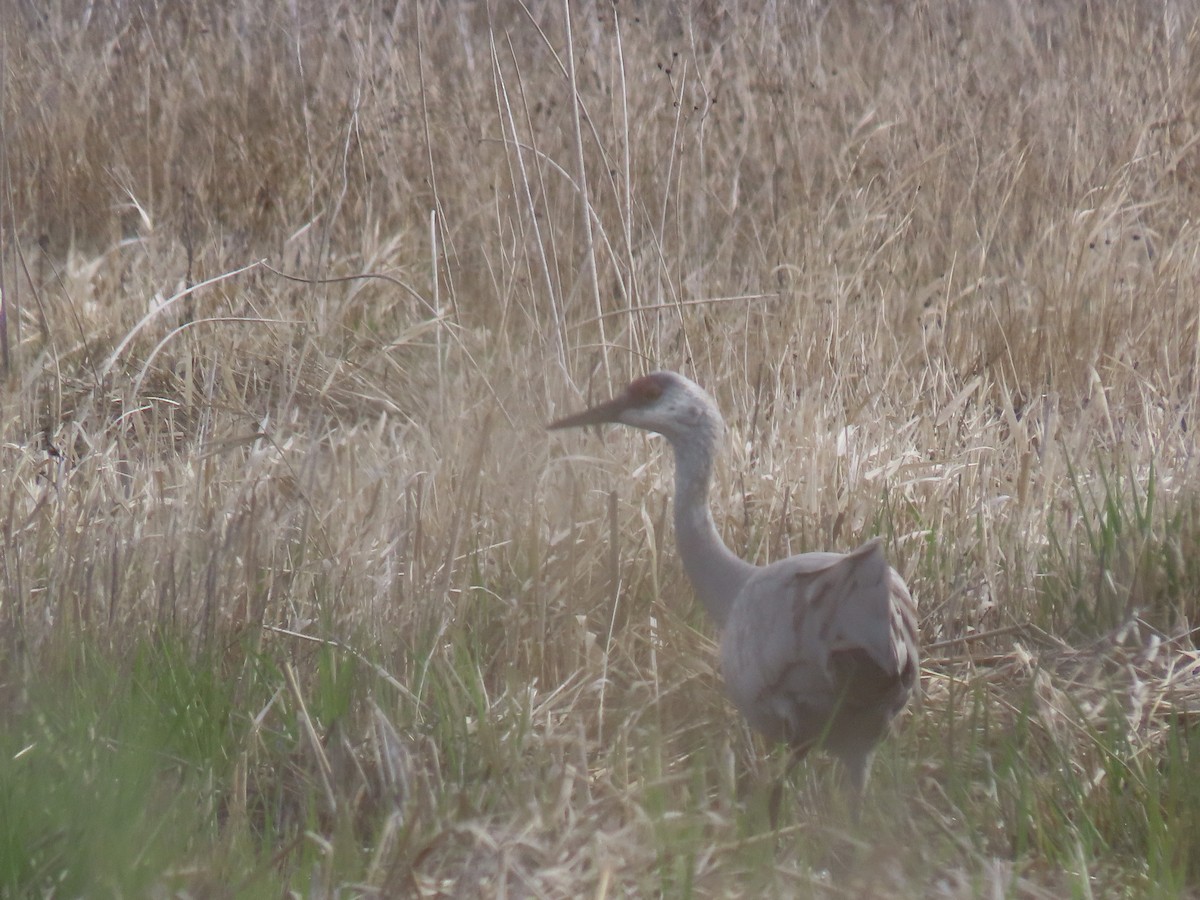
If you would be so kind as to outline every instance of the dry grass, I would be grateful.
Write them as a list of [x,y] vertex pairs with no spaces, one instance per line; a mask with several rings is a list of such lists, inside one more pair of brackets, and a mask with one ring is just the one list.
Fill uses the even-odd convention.
[[[1200,896],[1200,656],[1200,484],[1194,439],[1199,384],[1200,31],[1186,4],[815,4],[571,5],[557,4],[155,3],[18,2],[0,8],[0,277],[4,387],[0,402],[0,698],[7,723],[0,751],[0,893],[381,896]],[[721,697],[712,636],[675,562],[667,513],[671,469],[659,443],[622,433],[546,437],[544,422],[652,367],[685,371],[720,399],[732,436],[714,501],[730,545],[759,562],[804,549],[845,548],[878,533],[921,601],[926,695],[882,752],[863,829],[853,830],[824,805],[827,765],[809,764],[779,835],[766,830],[759,788],[781,768]]]

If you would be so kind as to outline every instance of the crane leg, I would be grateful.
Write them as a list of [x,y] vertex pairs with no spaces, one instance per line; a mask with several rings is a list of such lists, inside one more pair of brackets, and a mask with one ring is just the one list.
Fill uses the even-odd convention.
[[848,758],[843,757],[841,761],[845,773],[844,782],[851,821],[857,825],[860,819],[862,805],[869,776],[873,753],[869,752],[862,755]]
[[777,780],[772,790],[769,800],[769,821],[771,829],[776,830],[778,823],[778,816],[783,786],[789,779],[796,766],[804,759],[813,747],[813,742],[792,746],[788,763],[783,773]]

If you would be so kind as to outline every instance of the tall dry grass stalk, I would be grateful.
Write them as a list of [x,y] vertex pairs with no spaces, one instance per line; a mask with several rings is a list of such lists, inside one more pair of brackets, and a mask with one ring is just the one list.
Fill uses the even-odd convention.
[[[0,892],[80,893],[99,883],[139,889],[567,896],[790,894],[944,896],[1179,895],[1200,890],[1197,618],[1200,577],[1195,427],[1200,354],[1198,22],[1188,4],[682,4],[213,2],[201,5],[61,2],[0,6],[0,277],[4,386],[0,404],[0,554],[5,803]],[[924,700],[886,751],[864,834],[848,834],[825,811],[819,761],[779,836],[766,834],[753,785],[780,770],[720,696],[711,632],[681,580],[668,527],[669,466],[657,444],[615,432],[581,447],[544,436],[543,422],[650,368],[679,369],[711,389],[732,428],[714,504],[729,543],[757,562],[885,534],[890,558],[919,596],[928,655]]]

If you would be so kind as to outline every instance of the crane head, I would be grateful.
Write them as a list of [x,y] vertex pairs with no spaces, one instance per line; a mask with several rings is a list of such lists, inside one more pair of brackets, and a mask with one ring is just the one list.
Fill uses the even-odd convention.
[[659,371],[634,380],[618,395],[609,401],[595,405],[577,414],[554,421],[547,427],[551,430],[605,423],[619,423],[664,435],[674,444],[696,440],[711,442],[723,431],[723,423],[715,404],[705,391],[689,379],[672,372]]

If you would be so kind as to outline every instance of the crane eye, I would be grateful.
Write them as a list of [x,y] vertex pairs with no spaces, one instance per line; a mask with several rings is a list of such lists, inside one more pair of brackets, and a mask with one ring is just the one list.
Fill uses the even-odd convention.
[[627,393],[631,400],[640,405],[645,405],[658,399],[663,394],[663,386],[660,380],[653,375],[649,375],[637,379],[628,386]]

